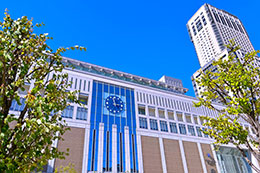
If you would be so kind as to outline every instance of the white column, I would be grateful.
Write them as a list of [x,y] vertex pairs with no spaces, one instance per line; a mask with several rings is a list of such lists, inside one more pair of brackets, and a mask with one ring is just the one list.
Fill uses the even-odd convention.
[[98,149],[98,166],[97,170],[98,172],[102,172],[103,170],[103,154],[104,138],[104,123],[99,123],[99,138],[98,142],[99,140]]
[[117,171],[117,126],[118,125],[114,124],[112,126],[112,173],[116,173]]
[[221,172],[220,169],[217,157],[216,152],[214,149],[214,146],[211,144],[210,144],[213,155],[213,159],[214,158],[217,170],[217,172],[221,173],[219,172]]
[[202,150],[201,145],[200,143],[197,143],[198,150],[200,157],[203,170],[204,173],[208,173],[207,172],[205,161]]
[[88,154],[89,138],[89,126],[87,127],[85,127],[85,131],[84,144],[83,158],[82,169],[82,173],[83,173],[87,172],[87,168]]
[[142,173],[143,171],[143,165],[142,150],[141,135],[138,134],[137,137],[137,145],[138,159],[139,172]]
[[160,136],[159,141],[160,149],[161,157],[163,172],[163,173],[167,173],[167,170],[166,163],[164,150],[163,141],[161,137]]
[[125,140],[125,163],[126,161],[125,166],[125,172],[130,172],[131,168],[130,167],[130,150],[129,135],[129,127],[125,126],[124,128]]
[[184,171],[184,173],[188,173],[187,163],[186,160],[185,153],[182,141],[183,140],[179,140],[179,143],[181,155],[183,165]]
[[[254,165],[259,169],[260,169],[258,161],[253,154],[251,154],[251,158],[253,165]],[[253,173],[257,173],[253,168],[252,171]]]

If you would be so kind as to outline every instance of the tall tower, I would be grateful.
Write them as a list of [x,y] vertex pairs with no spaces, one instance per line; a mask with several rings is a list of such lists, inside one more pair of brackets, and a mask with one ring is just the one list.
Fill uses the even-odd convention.
[[201,67],[203,67],[213,59],[220,56],[219,55],[226,49],[224,45],[228,44],[230,39],[234,39],[234,40],[241,48],[242,54],[253,51],[254,49],[249,39],[249,37],[241,21],[235,16],[223,10],[218,9],[208,4],[204,4],[204,5],[200,7],[198,11],[191,17],[187,24],[187,28],[192,42],[193,42],[199,61]]
[[241,59],[247,52],[254,52],[254,48],[249,39],[249,37],[241,21],[235,16],[223,10],[218,9],[208,4],[203,4],[199,9],[191,18],[187,23],[187,27],[189,34],[191,40],[194,45],[198,58],[201,68],[194,73],[192,77],[193,86],[195,93],[196,97],[203,97],[200,92],[203,92],[204,88],[200,86],[198,86],[195,80],[200,77],[199,70],[205,71],[209,69],[215,70],[213,65],[212,67],[212,61],[218,58],[223,56],[227,56],[228,52],[225,45],[229,44],[229,40],[233,39],[237,45],[241,48],[238,53]]

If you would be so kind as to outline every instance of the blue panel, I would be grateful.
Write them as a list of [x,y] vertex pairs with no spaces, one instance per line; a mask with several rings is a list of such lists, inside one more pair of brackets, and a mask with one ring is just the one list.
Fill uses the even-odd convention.
[[[92,102],[91,106],[90,129],[89,151],[88,162],[88,171],[97,171],[98,159],[98,143],[99,123],[102,122],[104,123],[104,130],[103,167],[103,171],[112,171],[112,125],[116,123],[117,129],[117,163],[118,171],[125,172],[125,167],[126,163],[125,156],[125,140],[124,127],[128,125],[129,129],[130,149],[131,171],[132,173],[135,169],[137,173],[138,171],[137,146],[136,143],[136,125],[135,110],[134,95],[134,91],[121,87],[94,81],[93,83]],[[109,95],[113,95],[119,97],[125,104],[124,106],[125,110],[118,114],[113,114],[109,112],[105,106],[105,100]],[[91,170],[91,166],[93,149],[93,132],[94,128],[96,131],[94,166],[94,169]],[[107,145],[107,132],[109,132],[109,147]],[[120,145],[122,145],[122,157],[121,159],[120,152]],[[120,143],[120,133],[122,133],[122,143]],[[109,157],[107,161],[107,159],[107,153]],[[118,169],[122,166],[122,170]],[[109,148],[107,152],[107,147]],[[108,167],[106,166],[108,162]],[[133,146],[132,144],[136,144]]]

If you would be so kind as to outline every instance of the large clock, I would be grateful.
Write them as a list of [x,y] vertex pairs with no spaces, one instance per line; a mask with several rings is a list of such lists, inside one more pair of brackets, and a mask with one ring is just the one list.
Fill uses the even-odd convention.
[[114,113],[112,114],[117,114],[121,113],[124,109],[124,104],[122,100],[120,100],[122,99],[116,96],[112,95],[110,96],[108,96],[105,101],[105,105],[109,112]]

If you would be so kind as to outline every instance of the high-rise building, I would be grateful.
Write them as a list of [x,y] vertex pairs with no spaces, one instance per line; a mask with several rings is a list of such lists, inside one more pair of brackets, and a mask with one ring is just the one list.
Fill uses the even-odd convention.
[[[212,61],[228,53],[225,45],[229,44],[229,40],[234,40],[236,44],[240,46],[239,56],[242,57],[248,52],[254,51],[254,48],[244,27],[242,23],[239,18],[223,10],[218,9],[208,4],[203,4],[199,9],[191,18],[187,23],[187,27],[191,40],[194,45],[200,65],[203,70],[207,69],[212,68]],[[195,80],[199,75],[199,70],[194,73],[192,77],[194,90],[197,97],[200,97],[203,90],[203,88],[198,86],[195,81]]]
[[245,53],[253,51],[254,49],[249,39],[249,37],[241,21],[235,16],[223,10],[218,9],[208,4],[204,4],[204,5],[200,7],[198,11],[194,14],[188,22],[187,26],[192,43],[193,42],[201,67],[202,67],[212,60],[220,55],[222,51],[226,49],[224,45],[229,43],[229,40],[233,39],[241,48],[241,52],[245,54]]

